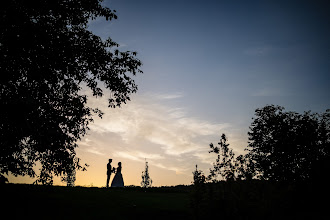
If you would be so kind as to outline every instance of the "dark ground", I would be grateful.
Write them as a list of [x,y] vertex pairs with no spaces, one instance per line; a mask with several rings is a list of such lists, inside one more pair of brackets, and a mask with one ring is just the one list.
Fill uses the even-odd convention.
[[189,207],[189,193],[185,190],[154,190],[146,192],[139,188],[126,188],[122,189],[118,188],[97,188],[77,187],[49,186],[42,186],[18,184],[8,184],[0,186],[1,190],[1,200],[5,201],[1,208],[3,215],[5,212],[9,219],[106,219],[192,219]]
[[301,184],[273,183],[265,181],[255,181],[243,182],[222,182],[215,184],[205,184],[199,187],[189,186],[163,187],[153,188],[146,190],[136,187],[114,188],[99,188],[51,186],[42,186],[19,184],[6,184],[0,186],[1,200],[1,214],[8,219],[133,219],[240,219],[253,219],[328,219],[329,195],[328,185],[324,183],[317,187],[313,184]]

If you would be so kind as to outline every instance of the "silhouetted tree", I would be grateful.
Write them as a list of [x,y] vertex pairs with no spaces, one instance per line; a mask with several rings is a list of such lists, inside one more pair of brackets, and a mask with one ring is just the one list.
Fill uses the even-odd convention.
[[235,171],[237,176],[236,179],[239,180],[251,180],[256,177],[257,177],[257,173],[256,170],[255,165],[251,159],[248,154],[244,154],[246,155],[240,155],[236,157],[235,162]]
[[224,179],[229,180],[234,180],[235,178],[235,173],[234,175],[235,169],[235,163],[234,159],[235,154],[233,153],[232,149],[228,148],[229,144],[227,144],[227,138],[225,134],[222,134],[221,137],[219,144],[218,142],[219,147],[215,146],[211,142],[210,146],[211,150],[210,149],[209,154],[213,152],[217,154],[217,158],[215,163],[213,165],[213,169],[210,169],[210,174],[208,178],[208,179],[212,179],[212,177],[214,181],[216,177],[219,173]]
[[102,0],[36,0],[32,1],[13,0],[2,2],[0,9],[0,61],[0,173],[4,174],[10,172],[14,175],[28,175],[32,177],[36,176],[33,168],[37,161],[41,163],[41,172],[38,177],[40,182],[44,184],[52,184],[52,175],[62,175],[71,171],[72,166],[76,169],[83,169],[76,157],[75,149],[77,146],[76,142],[88,131],[88,124],[93,121],[92,116],[96,114],[101,117],[102,111],[87,106],[87,96],[81,93],[82,88],[91,89],[93,96],[98,97],[103,96],[102,84],[112,95],[109,101],[109,107],[116,107],[129,100],[130,94],[137,91],[137,86],[131,77],[140,71],[141,62],[136,57],[136,52],[122,52],[116,49],[120,46],[109,38],[104,40],[87,29],[88,21],[102,16],[108,20],[116,19],[115,11],[101,5]]
[[74,166],[72,165],[71,164],[71,169],[69,169],[62,179],[62,182],[66,182],[67,184],[67,186],[72,187],[76,186],[75,185],[76,177],[76,170]]
[[152,179],[150,178],[148,169],[149,167],[148,168],[148,163],[146,160],[145,165],[145,171],[142,171],[142,176],[141,187],[146,188],[151,187],[152,185]]
[[198,185],[205,183],[206,179],[205,176],[201,170],[198,170],[198,167],[196,163],[196,169],[193,173],[193,182],[195,186]]
[[202,171],[203,170],[198,170],[198,167],[196,163],[196,168],[194,172],[192,172],[193,176],[193,189],[191,193],[190,204],[193,209],[194,217],[194,219],[204,219],[205,215],[208,211],[208,207],[207,205],[208,201],[206,199],[206,178]]
[[220,146],[214,146],[212,142],[210,145],[211,150],[208,152],[217,154],[217,158],[215,163],[213,163],[213,168],[210,169],[210,173],[207,179],[216,182],[217,180],[217,176],[220,175],[227,181],[236,180],[248,180],[252,179],[255,175],[255,171],[254,166],[250,158],[245,155],[240,155],[235,158],[235,154],[231,148],[229,148],[229,144],[227,142],[227,138],[225,134],[222,134],[220,141],[218,144]]
[[272,180],[297,181],[306,180],[312,178],[313,173],[328,172],[329,163],[325,161],[329,161],[330,137],[330,111],[328,110],[322,114],[311,113],[310,111],[303,114],[299,114],[295,112],[284,112],[284,107],[268,105],[263,108],[256,110],[256,116],[250,127],[249,135],[248,156],[252,161],[261,178]]

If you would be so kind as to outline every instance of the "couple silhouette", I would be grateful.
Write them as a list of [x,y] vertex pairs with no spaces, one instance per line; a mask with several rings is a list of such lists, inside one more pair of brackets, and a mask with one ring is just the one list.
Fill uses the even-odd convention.
[[117,169],[111,166],[112,159],[109,159],[109,161],[107,165],[107,179],[106,186],[108,189],[109,185],[110,177],[112,173],[115,173],[115,175],[111,183],[111,187],[124,187],[124,183],[123,178],[121,172],[122,169],[121,162],[118,162],[118,166]]

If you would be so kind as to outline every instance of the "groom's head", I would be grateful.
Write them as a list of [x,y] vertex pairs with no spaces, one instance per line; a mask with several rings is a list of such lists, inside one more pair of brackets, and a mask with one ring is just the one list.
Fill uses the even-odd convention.
[[109,163],[113,162],[112,161],[112,159],[109,159]]

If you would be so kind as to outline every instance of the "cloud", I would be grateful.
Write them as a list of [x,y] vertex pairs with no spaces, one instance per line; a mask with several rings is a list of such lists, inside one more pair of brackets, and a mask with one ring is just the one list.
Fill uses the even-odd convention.
[[164,157],[159,154],[155,154],[147,153],[139,151],[133,150],[135,151],[118,151],[114,153],[114,156],[119,157],[130,159],[136,161],[141,161],[141,162],[145,160],[145,159],[152,160],[157,160],[164,159]]
[[187,169],[183,169],[182,167],[166,166],[161,163],[154,163],[156,162],[152,163],[152,165],[159,168],[168,170],[175,171],[175,172],[177,175],[181,175],[186,174]]
[[146,157],[152,166],[169,171],[174,171],[175,175],[179,175],[183,178],[190,179],[191,173],[196,164],[201,164],[206,169],[213,163],[212,159],[208,153],[210,142],[218,141],[220,133],[230,130],[231,125],[227,123],[215,123],[188,115],[187,111],[182,106],[178,106],[178,102],[171,102],[169,98],[175,99],[184,98],[183,94],[177,93],[171,94],[163,94],[154,95],[146,94],[132,97],[132,101],[120,108],[111,109],[107,107],[107,98],[88,98],[88,105],[91,107],[98,107],[105,113],[102,119],[95,117],[94,122],[90,124],[90,129],[87,136],[85,136],[79,144],[81,150],[86,153],[93,154],[93,158],[98,157],[116,158],[122,161],[128,160],[133,162],[144,163]]
[[118,157],[127,159],[144,163],[146,158],[152,165],[152,166],[157,167],[163,169],[174,171],[177,173],[175,174],[182,174],[187,170],[181,167],[171,166],[165,165],[165,164],[158,161],[165,159],[167,159],[165,157],[160,155],[161,154],[151,154],[139,151],[119,151],[114,154],[114,157]]
[[152,98],[160,100],[167,100],[176,99],[183,98],[184,96],[184,94],[179,92],[178,93],[174,93],[162,94],[157,93],[151,94],[147,94],[146,96],[152,97]]
[[97,148],[97,144],[96,144],[91,140],[89,138],[86,138],[82,141],[78,142],[78,144],[80,147],[80,149],[86,152],[98,155],[103,156],[105,155],[103,151],[102,153],[101,150],[98,146]]
[[115,152],[114,155],[114,157],[119,157],[124,158],[135,161],[139,161],[142,162],[143,160],[142,158],[138,157],[137,157],[133,154],[131,153],[133,152],[128,152],[118,151],[120,152]]
[[169,116],[172,118],[183,118],[185,115],[186,114],[183,108],[171,108],[173,109],[168,109],[168,111],[167,111]]
[[90,133],[107,134],[116,134],[127,144],[133,144],[139,141],[158,146],[166,154],[174,156],[179,156],[185,153],[198,151],[201,147],[201,139],[214,135],[218,135],[221,130],[229,126],[229,124],[223,123],[213,123],[194,117],[188,116],[184,109],[176,106],[174,107],[167,103],[165,104],[158,100],[171,99],[175,99],[184,97],[182,93],[173,93],[173,94],[141,95],[121,108],[111,109],[107,108],[107,97],[97,98],[99,99],[91,98],[88,101],[88,105],[94,107],[99,107],[105,113],[102,119],[96,118],[94,122],[90,124]]
[[211,163],[215,162],[216,158],[216,156],[217,155],[208,153],[202,152],[197,152],[193,154],[194,156],[198,158],[201,163],[209,164],[213,164]]
[[94,148],[89,148],[84,151],[86,151],[90,153],[96,154],[99,155],[104,156],[105,154]]
[[187,116],[182,108],[170,108],[161,104],[154,103],[150,104],[147,99],[134,102],[131,102],[126,106],[120,109],[103,109],[105,114],[102,120],[96,119],[94,123],[90,125],[91,131],[99,133],[115,133],[120,136],[122,140],[129,144],[133,144],[138,140],[143,140],[161,147],[164,153],[169,155],[178,156],[185,153],[197,151],[201,147],[195,139],[196,137],[205,137],[211,135],[217,135],[221,130],[230,125],[226,124],[217,124]]

